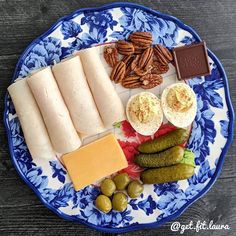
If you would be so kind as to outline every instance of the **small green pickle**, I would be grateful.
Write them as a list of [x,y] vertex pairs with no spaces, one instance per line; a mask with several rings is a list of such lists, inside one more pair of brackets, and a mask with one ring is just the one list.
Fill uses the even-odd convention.
[[172,182],[176,181],[190,178],[194,173],[194,167],[190,165],[184,164],[178,164],[171,166],[167,167],[155,168],[146,170],[141,173],[141,179],[144,184],[159,184],[163,183]]
[[174,146],[180,145],[186,141],[189,135],[189,131],[185,129],[180,129],[180,128],[157,138],[143,143],[139,145],[138,150],[142,153],[153,153],[160,152]]

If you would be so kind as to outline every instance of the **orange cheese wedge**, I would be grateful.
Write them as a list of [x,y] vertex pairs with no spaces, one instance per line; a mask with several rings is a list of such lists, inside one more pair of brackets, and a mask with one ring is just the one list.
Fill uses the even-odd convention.
[[99,180],[120,170],[127,167],[128,165],[126,158],[117,140],[113,134],[110,134],[85,146],[73,152],[66,154],[62,156],[62,160],[65,165],[71,179],[73,183],[75,190],[77,191]]

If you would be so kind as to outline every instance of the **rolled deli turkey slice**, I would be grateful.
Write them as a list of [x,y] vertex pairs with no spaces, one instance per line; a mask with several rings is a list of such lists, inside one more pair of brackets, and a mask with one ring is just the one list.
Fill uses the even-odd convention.
[[67,59],[53,66],[52,69],[55,78],[57,82],[59,88],[64,99],[71,116],[74,125],[77,131],[82,134],[89,135],[100,133],[104,131],[104,127],[92,95],[88,85],[86,79],[80,59],[78,55],[77,56]]
[[50,66],[33,74],[26,79],[38,105],[42,115],[54,148],[58,153],[64,154],[72,151],[80,147],[81,143],[80,139],[74,127],[68,110],[65,104],[53,75]]
[[30,89],[27,83],[26,79],[21,79],[16,82],[12,84],[8,87],[8,91],[11,97],[18,117],[21,125],[27,146],[33,159],[37,158],[41,158],[50,159],[55,157],[55,153],[52,147],[51,141],[50,140],[42,117],[36,102]]
[[111,127],[114,123],[125,119],[125,114],[123,104],[115,90],[111,81],[107,73],[99,56],[97,47],[91,48],[79,51],[78,54],[80,56],[84,70],[87,80],[100,114],[104,123],[105,127]]

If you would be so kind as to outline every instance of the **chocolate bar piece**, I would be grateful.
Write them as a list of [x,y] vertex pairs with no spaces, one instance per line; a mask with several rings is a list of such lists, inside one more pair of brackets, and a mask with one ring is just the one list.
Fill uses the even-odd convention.
[[173,54],[176,67],[177,75],[179,80],[189,79],[198,76],[202,76],[209,75],[211,71],[210,70],[207,51],[205,42],[199,42],[201,43],[193,44],[191,45],[178,47],[173,49]]

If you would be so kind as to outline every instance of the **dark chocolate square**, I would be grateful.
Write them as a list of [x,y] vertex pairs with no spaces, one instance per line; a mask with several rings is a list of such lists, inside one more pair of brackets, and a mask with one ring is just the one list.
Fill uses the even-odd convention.
[[181,80],[192,78],[198,76],[202,76],[209,75],[210,73],[210,68],[209,64],[207,51],[205,42],[200,42],[202,43],[193,44],[191,45],[178,47],[173,49],[173,54],[175,62],[178,79]]

